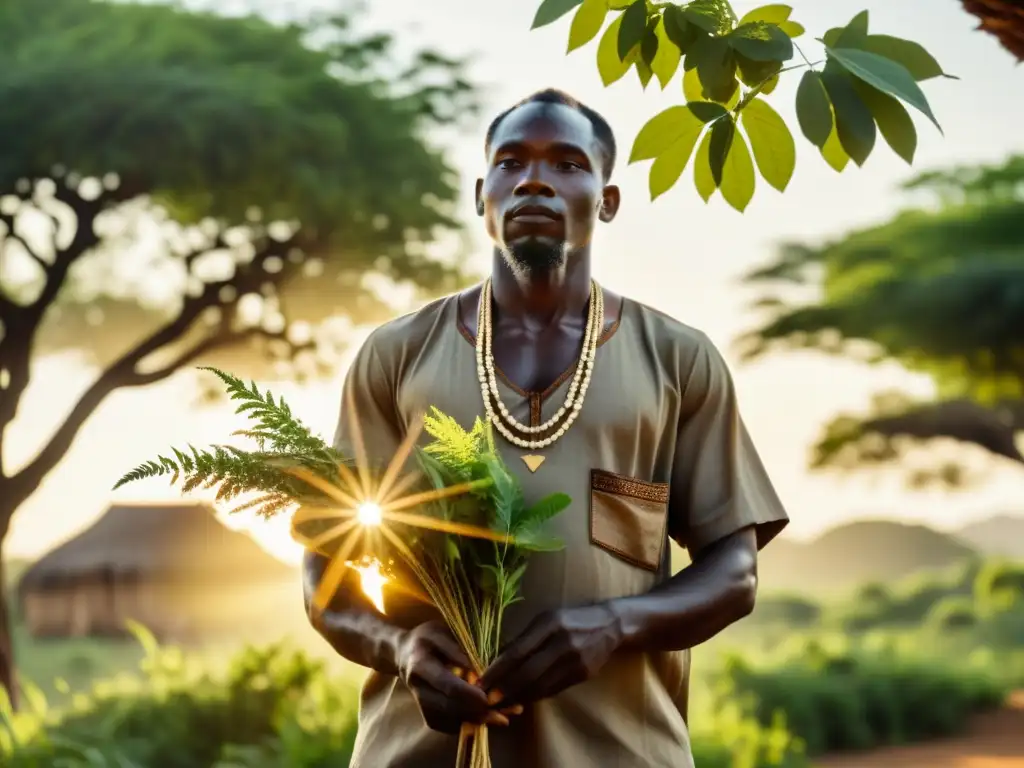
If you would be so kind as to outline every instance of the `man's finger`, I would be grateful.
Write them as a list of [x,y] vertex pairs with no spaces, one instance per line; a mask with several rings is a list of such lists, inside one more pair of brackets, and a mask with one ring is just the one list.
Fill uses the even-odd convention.
[[520,637],[513,641],[484,672],[478,684],[487,691],[500,682],[511,670],[516,669],[532,654],[541,646],[548,636],[550,629],[546,620],[534,621]]
[[469,669],[471,665],[469,658],[455,640],[449,636],[441,632],[430,634],[429,640],[435,650],[440,655],[451,665]]
[[520,666],[516,668],[515,675],[504,681],[501,688],[503,695],[502,699],[496,704],[500,710],[536,700],[542,692],[546,677],[557,675],[557,658],[552,651],[541,649]]
[[437,663],[425,664],[418,672],[419,678],[427,685],[440,693],[447,698],[459,700],[468,705],[477,707],[482,711],[488,708],[487,698],[486,694],[480,687],[470,684],[450,671],[438,661]]

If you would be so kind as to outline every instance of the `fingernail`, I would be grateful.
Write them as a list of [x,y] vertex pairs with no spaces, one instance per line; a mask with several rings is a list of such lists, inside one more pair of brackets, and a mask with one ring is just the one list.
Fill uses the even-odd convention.
[[491,690],[488,694],[487,698],[490,705],[494,705],[501,701],[502,695],[500,691],[496,690]]
[[456,666],[452,668],[453,674],[461,678],[465,677],[465,671],[460,667]]
[[471,670],[466,673],[466,678],[468,682],[472,685],[476,685],[479,680],[479,675]]
[[499,726],[509,726],[509,720],[503,715],[496,712],[488,713],[485,724]]
[[523,705],[516,704],[508,710],[504,710],[505,714],[516,715],[520,715],[523,713],[524,709]]

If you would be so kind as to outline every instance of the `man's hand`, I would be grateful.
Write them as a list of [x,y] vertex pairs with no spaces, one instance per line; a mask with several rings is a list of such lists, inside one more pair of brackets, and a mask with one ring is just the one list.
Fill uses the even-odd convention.
[[598,673],[621,644],[622,632],[619,619],[608,605],[597,605],[563,609],[539,615],[519,637],[511,643],[485,672],[479,683],[486,690],[500,690],[503,695],[499,703],[502,708],[529,703],[553,696],[570,687],[592,678]]
[[463,723],[485,723],[489,725],[507,725],[509,720],[505,716],[491,709],[483,687],[471,684],[455,673],[454,668],[469,668],[470,663],[446,627],[441,622],[426,622],[409,631],[398,644],[397,663],[401,679],[411,690],[427,726],[433,730],[457,735]]

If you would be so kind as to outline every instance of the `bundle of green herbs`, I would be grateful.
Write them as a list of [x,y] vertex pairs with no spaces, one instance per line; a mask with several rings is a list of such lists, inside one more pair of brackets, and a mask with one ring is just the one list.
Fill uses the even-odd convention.
[[[387,575],[410,577],[414,583],[391,582],[393,586],[424,597],[439,612],[471,662],[470,678],[480,676],[499,651],[504,612],[520,599],[520,585],[531,553],[559,550],[564,544],[545,533],[546,523],[571,504],[566,494],[553,494],[528,506],[520,484],[496,449],[490,425],[478,418],[469,430],[434,407],[422,420],[422,428],[431,439],[422,447],[415,446],[420,430],[408,435],[395,460],[387,468],[371,467],[364,457],[345,456],[300,422],[283,399],[216,368],[206,368],[222,381],[239,414],[245,414],[253,425],[234,434],[254,441],[252,451],[228,445],[178,450],[144,463],[124,475],[114,487],[145,479],[169,476],[172,485],[180,484],[182,492],[216,488],[217,503],[232,503],[231,512],[249,511],[266,518],[290,513],[293,536],[305,547],[326,555],[331,560],[310,609],[324,611],[352,566],[350,557],[358,545],[364,561],[402,564]],[[460,767],[487,768],[490,764],[486,726],[463,729],[458,758]],[[399,478],[399,473],[410,452],[414,453],[415,469]]]

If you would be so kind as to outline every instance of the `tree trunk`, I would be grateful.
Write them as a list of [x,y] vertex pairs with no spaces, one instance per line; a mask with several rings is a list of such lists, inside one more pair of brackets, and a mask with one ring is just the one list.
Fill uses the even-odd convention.
[[[6,538],[8,526],[4,523],[0,528],[0,684],[6,692],[12,706],[16,709],[19,702],[19,692],[17,684],[12,622],[8,602],[10,585],[7,584],[5,561],[3,554],[3,544]],[[0,512],[0,519],[10,520],[10,515]]]

